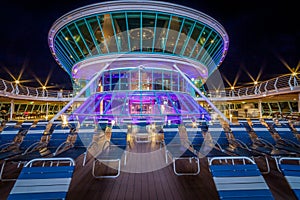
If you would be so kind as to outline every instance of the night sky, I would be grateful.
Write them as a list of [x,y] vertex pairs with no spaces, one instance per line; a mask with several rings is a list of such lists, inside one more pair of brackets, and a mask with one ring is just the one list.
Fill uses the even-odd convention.
[[[178,1],[167,1],[190,7],[209,15],[221,23],[227,32],[229,36],[230,41],[228,53],[224,61],[219,70],[232,84],[237,74],[240,74],[237,85],[241,85],[252,81],[247,74],[248,70],[255,79],[261,70],[262,74],[259,80],[265,80],[283,74],[291,73],[282,62],[285,62],[291,68],[296,69],[300,61],[300,25],[299,8],[294,0],[279,1],[269,0],[193,0]],[[41,1],[37,4],[32,0],[23,1],[12,0],[1,2],[0,11],[1,22],[0,41],[0,78],[11,81],[13,80],[7,71],[9,71],[17,77],[21,73],[21,80],[32,80],[33,82],[22,83],[25,85],[36,86],[36,77],[44,84],[49,74],[51,75],[47,85],[55,87],[58,89],[71,89],[71,82],[68,75],[62,70],[54,60],[49,50],[47,38],[48,32],[54,21],[66,13],[72,10],[89,4],[101,2],[101,1],[90,0],[56,1],[58,0],[46,1]]]

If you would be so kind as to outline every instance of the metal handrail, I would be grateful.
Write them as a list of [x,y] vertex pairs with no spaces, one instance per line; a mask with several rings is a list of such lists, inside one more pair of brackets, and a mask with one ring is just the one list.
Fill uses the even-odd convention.
[[[263,81],[255,85],[251,86],[240,87],[235,89],[226,89],[226,88],[222,90],[218,89],[212,90],[207,91],[208,97],[212,99],[217,98],[225,98],[238,99],[244,97],[251,97],[259,95],[266,95],[270,93],[281,93],[295,91],[300,90],[299,83],[300,78],[299,74],[287,74],[278,77]],[[41,88],[37,88],[25,86],[6,80],[0,79],[0,96],[4,96],[13,98],[32,97],[39,100],[49,100],[50,97],[53,100],[59,100],[63,98],[68,99],[73,98],[73,90],[44,90]]]

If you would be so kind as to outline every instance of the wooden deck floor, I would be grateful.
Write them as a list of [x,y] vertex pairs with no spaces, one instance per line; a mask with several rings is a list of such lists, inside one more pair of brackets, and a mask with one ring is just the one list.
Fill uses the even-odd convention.
[[[79,199],[131,199],[145,200],[160,199],[218,199],[218,195],[211,175],[208,169],[208,163],[206,158],[201,158],[200,161],[201,170],[199,175],[193,176],[178,176],[174,174],[172,164],[165,165],[154,171],[149,169],[157,167],[156,163],[164,163],[164,154],[158,150],[159,146],[152,142],[151,144],[133,144],[131,151],[134,154],[129,154],[126,166],[122,165],[122,170],[120,176],[114,179],[95,179],[92,175],[92,163],[94,159],[90,157],[86,165],[82,166],[83,155],[76,160],[76,166],[67,196],[68,200]],[[281,173],[277,169],[274,161],[270,159],[271,169],[271,173],[263,176],[270,188],[273,195],[277,200],[296,199],[294,195]],[[6,199],[15,182],[11,181],[9,182],[0,182],[0,199]],[[260,170],[264,170],[263,159],[256,159]],[[17,176],[17,172],[11,169],[13,176]],[[185,167],[183,163],[178,163],[179,168]],[[141,171],[147,165],[149,170]],[[145,155],[143,156],[135,156],[137,155]]]

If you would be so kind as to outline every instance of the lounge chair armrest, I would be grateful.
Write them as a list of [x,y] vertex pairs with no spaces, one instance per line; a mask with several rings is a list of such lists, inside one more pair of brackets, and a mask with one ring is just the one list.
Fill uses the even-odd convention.
[[2,152],[9,151],[18,147],[20,145],[16,145],[16,143],[12,142],[10,143],[6,143],[0,146],[0,152]]
[[274,149],[275,149],[274,145],[273,145],[269,142],[266,140],[262,138],[257,138],[259,139],[255,139],[255,142],[260,142],[264,144],[264,145],[268,145],[268,146],[273,148]]
[[46,146],[47,144],[43,142],[36,142],[34,143],[27,148],[22,154],[23,155],[27,154],[28,153],[39,149]]
[[70,148],[74,146],[74,145],[69,142],[64,142],[58,146],[56,150],[53,154],[53,156],[56,156],[57,154],[62,152],[65,151],[65,150]]
[[290,145],[294,146],[298,148],[300,148],[300,145],[299,145],[296,143],[288,139],[281,139],[279,140],[278,141],[278,142],[282,141],[285,145]]
[[238,139],[235,139],[235,141],[239,143],[242,147],[247,149],[247,150],[251,151],[246,144],[242,141]]
[[225,151],[217,141],[213,140],[213,142],[215,145],[216,146],[223,152]]

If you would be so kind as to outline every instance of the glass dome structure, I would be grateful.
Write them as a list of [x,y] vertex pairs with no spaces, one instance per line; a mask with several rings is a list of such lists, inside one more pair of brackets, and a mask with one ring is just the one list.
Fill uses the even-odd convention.
[[227,34],[224,29],[217,21],[201,12],[182,6],[169,3],[154,1],[114,1],[95,4],[78,9],[68,13],[56,21],[49,32],[49,44],[51,52],[61,67],[73,78],[72,70],[79,63],[96,57],[101,59],[107,56],[113,57],[117,54],[125,54],[164,55],[172,57],[185,58],[196,63],[196,65],[203,66],[207,71],[205,77],[209,76],[223,60],[227,52],[229,41]]
[[57,63],[70,75],[76,96],[82,95],[87,100],[73,112],[73,117],[94,117],[94,119],[109,118],[123,120],[129,118],[133,120],[141,118],[152,120],[159,119],[163,121],[175,119],[180,123],[183,118],[196,119],[210,119],[209,115],[193,98],[197,92],[203,94],[193,84],[190,80],[195,80],[203,84],[222,62],[227,52],[229,41],[226,31],[216,20],[201,12],[181,5],[159,1],[146,1],[130,0],[128,1],[110,1],[93,4],[71,11],[55,21],[48,34],[48,41],[50,49]]

